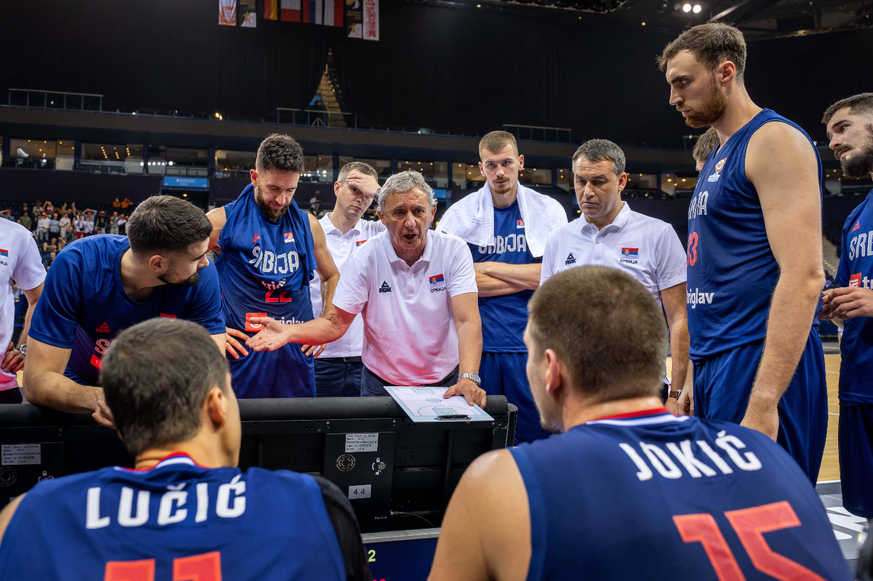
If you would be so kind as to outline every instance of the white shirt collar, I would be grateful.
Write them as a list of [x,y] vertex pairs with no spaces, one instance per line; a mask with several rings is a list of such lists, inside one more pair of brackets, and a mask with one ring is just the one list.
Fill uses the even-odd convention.
[[353,233],[357,235],[363,231],[359,228],[361,222],[360,218],[349,231],[349,233],[343,234],[333,223],[330,219],[332,213],[328,213],[319,220],[326,235],[336,231],[336,235],[343,236]]
[[[406,261],[398,256],[392,242],[389,230],[384,232],[383,244],[388,258],[390,262],[401,262],[405,265]],[[424,251],[420,257],[412,264],[416,264],[422,262],[430,263],[433,252],[434,241],[433,240],[432,232],[429,228],[426,233],[427,239]]]
[[[631,214],[631,210],[627,202],[622,202],[622,208],[611,223],[605,226],[598,232],[604,232],[613,231],[620,232],[627,224]],[[581,220],[583,221],[582,230],[590,232],[598,233],[597,227],[592,223],[587,220],[585,216],[581,216]]]

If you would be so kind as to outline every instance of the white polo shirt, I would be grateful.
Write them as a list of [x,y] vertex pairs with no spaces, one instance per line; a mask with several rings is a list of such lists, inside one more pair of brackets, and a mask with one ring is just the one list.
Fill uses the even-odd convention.
[[[19,289],[32,290],[45,281],[46,273],[36,242],[28,231],[22,225],[5,220],[0,220],[0,345],[3,349],[0,353],[5,353],[13,334],[15,308],[12,289],[9,279],[14,278]],[[16,376],[0,370],[0,390],[18,388]]]
[[459,364],[459,345],[450,298],[463,294],[478,292],[471,252],[466,243],[453,235],[428,230],[426,246],[422,255],[410,268],[395,252],[388,232],[384,232],[371,239],[349,258],[343,268],[333,302],[336,307],[350,313],[362,314],[364,326],[363,363],[376,375],[396,385],[421,385],[440,381]]
[[[371,238],[384,231],[386,227],[379,221],[359,220],[345,235],[333,225],[329,218],[330,213],[318,220],[325,232],[327,247],[338,270],[342,271],[343,267],[350,256],[357,251]],[[362,352],[363,336],[363,320],[357,315],[345,335],[333,343],[329,343],[319,358],[360,357]],[[322,314],[321,278],[316,270],[314,278],[310,282],[310,291],[313,313],[317,317]]]
[[645,286],[661,305],[661,291],[687,281],[686,253],[672,226],[660,220],[632,211],[626,202],[612,223],[599,230],[583,216],[553,231],[547,242],[543,259],[540,284],[559,272],[583,265],[600,265],[620,269],[630,274]]

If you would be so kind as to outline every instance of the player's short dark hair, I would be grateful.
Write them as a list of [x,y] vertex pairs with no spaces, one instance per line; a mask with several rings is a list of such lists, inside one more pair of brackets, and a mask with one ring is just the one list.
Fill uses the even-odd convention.
[[726,61],[732,61],[735,66],[737,79],[743,80],[747,57],[747,48],[742,32],[733,26],[723,23],[708,23],[695,26],[683,33],[673,41],[667,44],[661,56],[657,59],[659,67],[663,72],[666,68],[668,61],[684,50],[691,52],[697,60],[706,66],[710,71],[717,69],[718,65]]
[[144,254],[152,252],[183,252],[192,244],[202,242],[210,237],[213,227],[203,211],[188,201],[168,195],[159,195],[149,198],[137,206],[126,224],[126,231],[132,251],[137,254]]
[[378,172],[366,162],[354,161],[344,165],[340,170],[338,174],[337,181],[344,185],[348,176],[352,171],[356,171],[360,173],[374,178],[378,180]]
[[290,136],[283,134],[272,134],[262,141],[258,149],[256,159],[256,171],[302,172],[304,168],[304,157],[302,147]]
[[692,153],[695,161],[706,161],[713,150],[717,149],[720,145],[720,140],[716,130],[711,127],[698,138]]
[[101,380],[107,404],[112,412],[115,424],[129,453],[134,456],[148,449],[186,441],[194,437],[200,428],[203,405],[210,390],[217,385],[226,393],[230,388],[227,381],[228,364],[207,331],[201,325],[188,321],[164,318],[156,318],[138,324],[124,331],[113,340],[102,361]]
[[860,114],[866,116],[873,116],[873,93],[862,93],[840,100],[833,104],[823,113],[822,124],[828,124],[835,113],[844,108],[849,108],[850,114]]
[[572,164],[574,167],[578,158],[583,157],[590,162],[595,163],[603,161],[608,161],[612,162],[613,170],[618,177],[625,171],[626,163],[626,159],[624,153],[618,145],[608,140],[600,139],[593,139],[584,143],[577,149],[572,158]]
[[488,151],[494,153],[500,152],[506,145],[511,144],[517,156],[519,153],[519,149],[515,136],[508,132],[504,131],[492,131],[485,135],[480,141],[478,149],[481,160],[483,151]]
[[528,333],[540,352],[530,355],[541,357],[544,350],[553,349],[568,369],[573,389],[600,402],[655,395],[662,386],[662,376],[667,343],[667,331],[664,317],[658,303],[647,289],[630,275],[614,268],[587,265],[562,272],[548,279],[533,295],[528,305],[529,310]]

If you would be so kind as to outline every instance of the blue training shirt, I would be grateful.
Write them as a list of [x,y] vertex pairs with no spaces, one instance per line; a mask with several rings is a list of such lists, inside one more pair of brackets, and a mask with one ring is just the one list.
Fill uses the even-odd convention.
[[671,581],[677,579],[852,579],[824,509],[808,479],[784,450],[760,433],[730,423],[673,416],[664,408],[596,420],[574,427],[560,435],[509,449],[520,471],[528,494],[532,554],[527,581],[562,579],[639,579]]
[[102,357],[114,337],[123,330],[140,322],[160,316],[185,319],[201,324],[211,334],[223,334],[225,330],[217,272],[212,264],[200,270],[198,283],[190,287],[172,284],[154,287],[151,296],[143,302],[133,301],[124,290],[121,278],[121,257],[130,247],[127,237],[115,235],[95,235],[75,241],[59,252],[47,275],[44,288],[32,319],[29,336],[49,345],[72,350],[65,375],[80,384],[97,385]]
[[264,217],[254,198],[254,189],[250,184],[235,201],[224,206],[226,222],[221,231],[216,252],[216,265],[221,282],[223,308],[228,327],[256,334],[260,329],[248,323],[251,316],[269,316],[287,324],[307,322],[313,318],[309,289],[309,283],[317,266],[314,254],[314,246],[307,215],[293,202],[279,222],[273,222]]
[[760,127],[771,122],[786,123],[801,132],[808,140],[816,156],[820,185],[822,176],[820,159],[811,139],[800,127],[769,109],[763,109],[720,148],[711,153],[701,173],[688,212],[688,260],[687,299],[691,357],[696,361],[765,338],[771,298],[779,277],[779,267],[770,248],[758,193],[745,174],[745,159],[749,140]]
[[[873,404],[873,320],[869,317],[856,317],[844,320],[844,331],[840,346],[842,356],[839,385],[839,397],[842,402],[861,404]],[[842,251],[835,284],[841,287],[859,287],[869,289],[873,288],[873,206],[870,202],[873,191],[866,198],[847,218],[842,231]]]
[[[534,291],[525,290],[513,294],[490,297],[478,297],[479,307],[482,322],[483,344],[483,352],[499,353],[503,352],[526,353],[527,350],[522,338],[528,315],[527,304]],[[500,262],[510,264],[520,264],[541,263],[543,258],[534,258],[528,248],[525,233],[525,227],[517,201],[505,208],[494,207],[494,223],[495,245],[483,246],[469,245],[474,262]]]
[[116,581],[136,579],[168,580],[172,579],[285,581],[291,579],[345,580],[343,556],[317,481],[308,475],[251,468],[244,472],[237,468],[202,468],[187,455],[177,454],[163,459],[155,468],[139,471],[116,467],[39,482],[20,503],[6,531],[0,549],[0,570],[5,578],[50,581]]

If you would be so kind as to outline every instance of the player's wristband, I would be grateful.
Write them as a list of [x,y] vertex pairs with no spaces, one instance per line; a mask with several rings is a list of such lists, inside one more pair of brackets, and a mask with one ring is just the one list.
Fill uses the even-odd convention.
[[668,393],[668,398],[674,398],[678,400],[682,392],[682,390],[670,390]]

